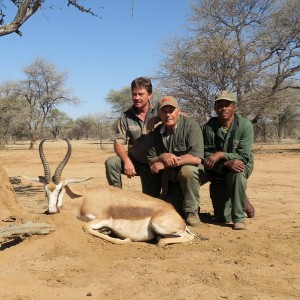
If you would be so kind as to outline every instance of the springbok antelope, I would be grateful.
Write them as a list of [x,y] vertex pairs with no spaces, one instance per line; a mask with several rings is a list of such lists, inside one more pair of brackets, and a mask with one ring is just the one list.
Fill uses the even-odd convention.
[[[76,182],[82,182],[91,178],[79,179],[62,179],[61,174],[71,155],[71,145],[69,140],[65,139],[68,146],[67,152],[62,162],[58,165],[52,178],[49,164],[46,159],[43,149],[43,145],[46,139],[44,139],[40,142],[39,151],[44,170],[44,175],[37,178],[26,178],[44,183],[44,186],[48,203],[48,213],[52,214],[60,212],[61,208],[71,210],[76,217],[81,220],[87,222],[82,226],[85,232],[98,237],[115,244],[124,244],[133,241],[147,241],[158,238],[158,246],[164,246],[169,244],[184,243],[194,240],[194,234],[189,231],[181,217],[171,205],[162,200],[154,198],[137,191],[125,191],[115,187],[109,187],[105,188],[101,187],[86,188],[84,195],[73,193],[68,184]],[[100,232],[102,228],[107,228],[117,237],[113,237]]]

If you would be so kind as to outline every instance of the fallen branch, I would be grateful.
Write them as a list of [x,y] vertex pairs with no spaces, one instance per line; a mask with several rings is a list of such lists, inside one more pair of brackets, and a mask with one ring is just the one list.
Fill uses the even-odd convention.
[[36,223],[28,222],[23,224],[5,227],[4,228],[0,228],[0,241],[1,247],[3,243],[11,242],[13,240],[18,240],[19,242],[23,240],[27,237],[29,237],[33,235],[45,235],[55,230],[55,226],[43,223]]

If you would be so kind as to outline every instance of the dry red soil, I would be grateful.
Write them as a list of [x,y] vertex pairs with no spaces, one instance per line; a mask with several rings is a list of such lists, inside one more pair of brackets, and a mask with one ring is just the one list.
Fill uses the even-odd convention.
[[[138,299],[170,299],[174,300],[199,299],[300,299],[300,144],[268,145],[254,145],[255,169],[248,183],[248,195],[256,209],[256,218],[246,220],[247,231],[233,231],[230,226],[221,226],[208,221],[212,213],[207,184],[201,188],[201,226],[191,229],[197,236],[195,240],[188,244],[169,245],[163,248],[157,247],[155,243],[132,243],[124,245],[115,245],[82,232],[82,223],[66,211],[53,215],[44,215],[47,206],[42,184],[22,179],[22,183],[10,186],[7,177],[24,175],[33,177],[44,174],[37,150],[28,150],[28,144],[12,145],[0,152],[0,163],[5,171],[1,170],[2,190],[0,194],[0,227],[12,226],[29,221],[55,225],[55,231],[47,235],[33,235],[16,245],[0,250],[0,283],[0,299],[18,300],[63,299]],[[64,171],[64,177],[93,177],[92,180],[76,185],[78,189],[98,185],[106,188],[104,160],[114,153],[110,150],[101,150],[94,141],[74,141],[72,156]],[[46,155],[53,170],[65,154],[66,144],[62,141],[45,143]],[[139,178],[130,179],[124,178],[124,194],[129,190],[140,190]],[[7,222],[10,215],[16,216],[15,222]]]

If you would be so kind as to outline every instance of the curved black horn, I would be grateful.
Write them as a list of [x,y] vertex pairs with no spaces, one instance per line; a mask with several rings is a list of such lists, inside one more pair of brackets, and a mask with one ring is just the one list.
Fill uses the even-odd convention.
[[44,142],[48,139],[42,139],[39,145],[39,153],[43,166],[44,170],[45,182],[47,184],[49,184],[51,180],[51,172],[50,168],[49,163],[48,163],[43,150],[43,146]]
[[71,155],[71,149],[72,151],[71,145],[68,139],[63,139],[67,142],[68,146],[67,152],[63,160],[58,166],[55,171],[54,175],[53,176],[53,182],[58,185],[61,179],[61,174]]

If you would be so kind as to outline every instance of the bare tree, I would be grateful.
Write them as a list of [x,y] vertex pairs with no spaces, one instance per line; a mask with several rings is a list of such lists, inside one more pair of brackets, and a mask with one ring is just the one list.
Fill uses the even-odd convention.
[[24,72],[27,78],[20,83],[19,92],[19,97],[27,102],[29,109],[29,115],[28,126],[31,138],[30,149],[32,149],[36,140],[43,136],[44,126],[46,119],[54,108],[63,103],[70,103],[75,104],[79,103],[79,99],[72,95],[72,90],[64,87],[66,81],[68,76],[66,72],[58,72],[53,64],[49,64],[44,59],[37,58],[28,66],[24,68]]
[[22,116],[24,117],[24,108],[21,102],[16,99],[8,98],[0,100],[0,143],[5,142],[3,143],[8,143],[8,142],[12,137],[14,133],[20,125],[25,125],[24,122],[24,118],[22,118]]
[[112,137],[112,129],[111,131],[112,120],[111,115],[107,112],[103,112],[105,113],[96,113],[91,116],[93,121],[94,127],[100,144],[100,148],[103,149],[103,140],[108,138],[111,137]]
[[92,116],[88,115],[87,116],[83,116],[75,120],[75,124],[81,129],[79,131],[77,128],[77,132],[80,133],[81,137],[85,137],[85,139],[89,139],[92,132],[93,126],[93,120]]
[[70,139],[74,139],[79,140],[85,136],[85,134],[84,130],[76,120],[73,120],[69,122],[67,127],[68,127],[66,131],[65,136]]
[[[52,7],[61,5],[56,2],[52,3],[48,0],[3,0],[0,3],[0,36],[7,35],[7,34],[16,33],[22,37],[22,32],[20,31],[20,27],[41,8],[45,8],[46,4],[50,3],[48,9],[54,8]],[[86,1],[74,0],[65,1],[67,7],[74,7],[82,12],[90,14],[99,17],[91,8],[87,8],[86,6],[81,3]],[[6,23],[6,7],[8,2],[11,2],[17,8],[16,14],[13,20]]]
[[300,98],[299,93],[295,90],[288,89],[286,90],[282,90],[276,94],[278,101],[273,101],[273,114],[271,115],[272,119],[277,135],[277,139],[278,143],[281,143],[282,139],[286,136],[288,132],[287,130],[288,124],[292,123],[296,124],[297,119],[299,119],[300,113]]
[[[282,103],[286,103],[286,98],[281,95],[292,95],[292,90],[300,90],[299,80],[300,64],[300,2],[296,0],[287,0],[280,3],[272,13],[271,17],[268,23],[261,27],[257,37],[257,50],[261,55],[261,71],[259,74],[260,81],[256,84],[256,90],[254,94],[255,104],[253,123],[255,123],[263,116],[266,111],[271,110]],[[283,90],[291,90],[286,94],[282,93]],[[279,104],[275,104],[276,100]]]
[[260,135],[262,138],[263,142],[267,142],[268,136],[268,127],[271,122],[270,118],[269,118],[265,116],[263,118],[262,116],[255,126],[256,132],[255,136],[258,138]]
[[206,73],[205,61],[207,56],[205,51],[200,50],[202,45],[198,45],[191,41],[190,43],[186,41],[177,41],[173,40],[168,46],[166,56],[161,65],[161,68],[158,74],[160,85],[161,93],[172,95],[176,97],[187,112],[191,114],[195,117],[202,123],[213,114],[213,95],[216,89],[211,76],[207,76]]
[[299,57],[300,43],[300,2],[296,0],[277,1],[273,0],[201,0],[192,5],[192,12],[188,22],[188,31],[184,38],[175,39],[165,45],[165,53],[158,76],[162,89],[178,97],[187,109],[202,122],[203,122],[213,114],[213,99],[217,91],[227,89],[237,93],[240,113],[250,117],[255,124],[261,117],[268,115],[268,110],[272,110],[274,101],[280,101],[280,90],[300,88],[299,82],[295,81],[299,73],[300,61]]
[[66,113],[62,112],[57,109],[53,109],[50,113],[46,120],[46,122],[45,126],[53,136],[56,141],[60,136],[62,132],[67,126],[70,123],[71,119],[72,118],[68,117]]
[[167,53],[167,60],[163,61],[162,67],[165,73],[161,75],[163,86],[168,87],[170,78],[175,85],[171,83],[171,89],[184,101],[191,112],[197,112],[197,117],[204,121],[212,115],[214,95],[217,91],[227,89],[236,92],[239,99],[242,103],[243,95],[249,91],[257,78],[260,66],[260,60],[255,48],[256,34],[255,28],[262,22],[267,19],[267,14],[273,1],[259,0],[255,1],[247,0],[232,1],[208,0],[201,0],[192,5],[192,13],[188,21],[190,22],[189,34],[187,38],[181,39],[176,42],[172,41],[167,47],[171,45],[171,52]]
[[20,130],[22,127],[22,132],[26,131],[26,122],[27,110],[24,106],[22,102],[17,96],[16,90],[17,88],[17,82],[8,81],[3,83],[0,87],[0,144],[3,145],[8,142],[8,140],[13,138],[13,135],[20,134]]

